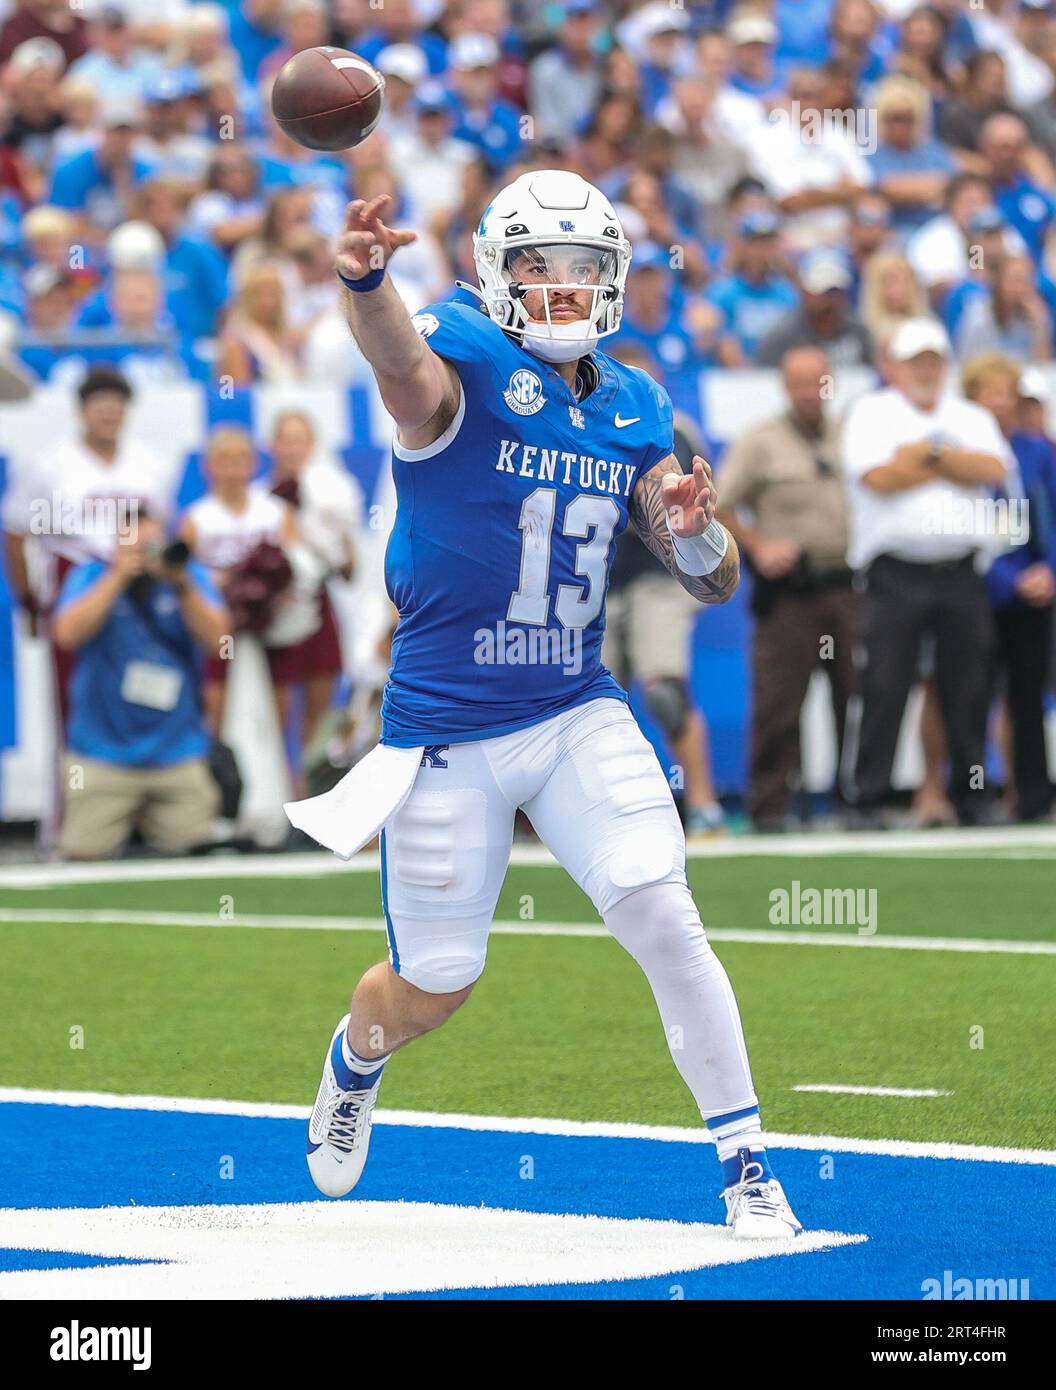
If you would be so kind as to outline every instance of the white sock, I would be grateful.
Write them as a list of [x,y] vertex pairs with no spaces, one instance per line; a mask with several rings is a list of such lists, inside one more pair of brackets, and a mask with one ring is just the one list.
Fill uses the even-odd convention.
[[754,1153],[765,1152],[761,1122],[758,1109],[753,1107],[749,1112],[708,1121],[708,1128],[715,1140],[720,1163],[735,1158],[740,1149],[748,1148]]
[[342,1037],[342,1055],[346,1065],[353,1072],[361,1076],[370,1075],[379,1070],[391,1057],[392,1053],[387,1053],[378,1058],[364,1058],[350,1047],[346,1030]]

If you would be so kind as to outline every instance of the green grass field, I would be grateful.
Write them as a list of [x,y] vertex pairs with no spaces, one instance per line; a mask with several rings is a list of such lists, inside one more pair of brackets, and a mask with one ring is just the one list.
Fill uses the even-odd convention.
[[[377,877],[363,871],[300,877],[222,877],[72,884],[42,889],[0,889],[3,970],[0,974],[0,1085],[311,1103],[326,1038],[361,970],[384,954]],[[1056,1148],[1056,1117],[1045,1097],[1053,1059],[1056,956],[716,941],[740,1001],[765,1122],[778,1131]],[[410,1047],[387,1072],[383,1104],[390,1108],[690,1125],[700,1122],[668,1056],[648,986],[616,943],[602,937],[494,935],[486,973],[472,999],[444,1030]],[[1014,859],[977,853],[960,859],[858,855],[808,859],[773,856],[695,858],[691,882],[708,928],[770,930],[770,891],[791,886],[876,889],[879,938],[914,936],[1056,942],[1056,862],[1049,858]],[[591,905],[557,868],[513,865],[496,916],[507,922],[596,923]],[[10,921],[23,911],[216,914],[216,926]],[[239,927],[240,916],[377,917],[377,929],[352,931]],[[923,1099],[795,1093],[802,1083],[933,1088],[954,1094]],[[84,1029],[84,1047],[70,1048],[70,1029]]]

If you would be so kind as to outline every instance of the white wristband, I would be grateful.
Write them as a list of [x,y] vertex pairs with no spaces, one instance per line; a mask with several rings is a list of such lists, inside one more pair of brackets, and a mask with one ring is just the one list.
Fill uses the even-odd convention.
[[[699,537],[683,538],[671,532],[674,552],[679,567],[683,573],[693,577],[701,577],[712,573],[722,562],[727,552],[728,534],[719,522],[712,520]],[[670,532],[670,516],[668,516],[668,527]]]

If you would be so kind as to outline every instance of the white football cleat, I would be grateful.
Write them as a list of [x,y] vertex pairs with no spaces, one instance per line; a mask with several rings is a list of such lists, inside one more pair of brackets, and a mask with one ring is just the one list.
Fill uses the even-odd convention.
[[722,1193],[727,1209],[726,1224],[737,1239],[765,1239],[786,1238],[799,1235],[803,1228],[793,1213],[780,1183],[775,1179],[764,1179],[762,1164],[742,1159],[741,1181],[727,1188]]
[[342,1053],[342,1042],[350,1017],[347,1013],[337,1025],[325,1058],[321,1082],[308,1127],[307,1162],[311,1176],[317,1188],[326,1196],[344,1197],[355,1187],[365,1166],[369,1147],[373,1110],[381,1078],[381,1067],[367,1079],[370,1083],[365,1089],[347,1089],[351,1076]]

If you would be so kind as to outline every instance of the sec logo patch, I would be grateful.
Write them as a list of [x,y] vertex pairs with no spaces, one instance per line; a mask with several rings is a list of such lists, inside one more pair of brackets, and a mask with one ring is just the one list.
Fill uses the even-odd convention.
[[438,318],[434,315],[429,313],[420,313],[412,317],[411,323],[422,338],[429,338],[440,326]]
[[508,387],[504,394],[504,399],[508,407],[514,412],[522,416],[534,415],[546,404],[541,379],[532,370],[520,369],[511,375]]

